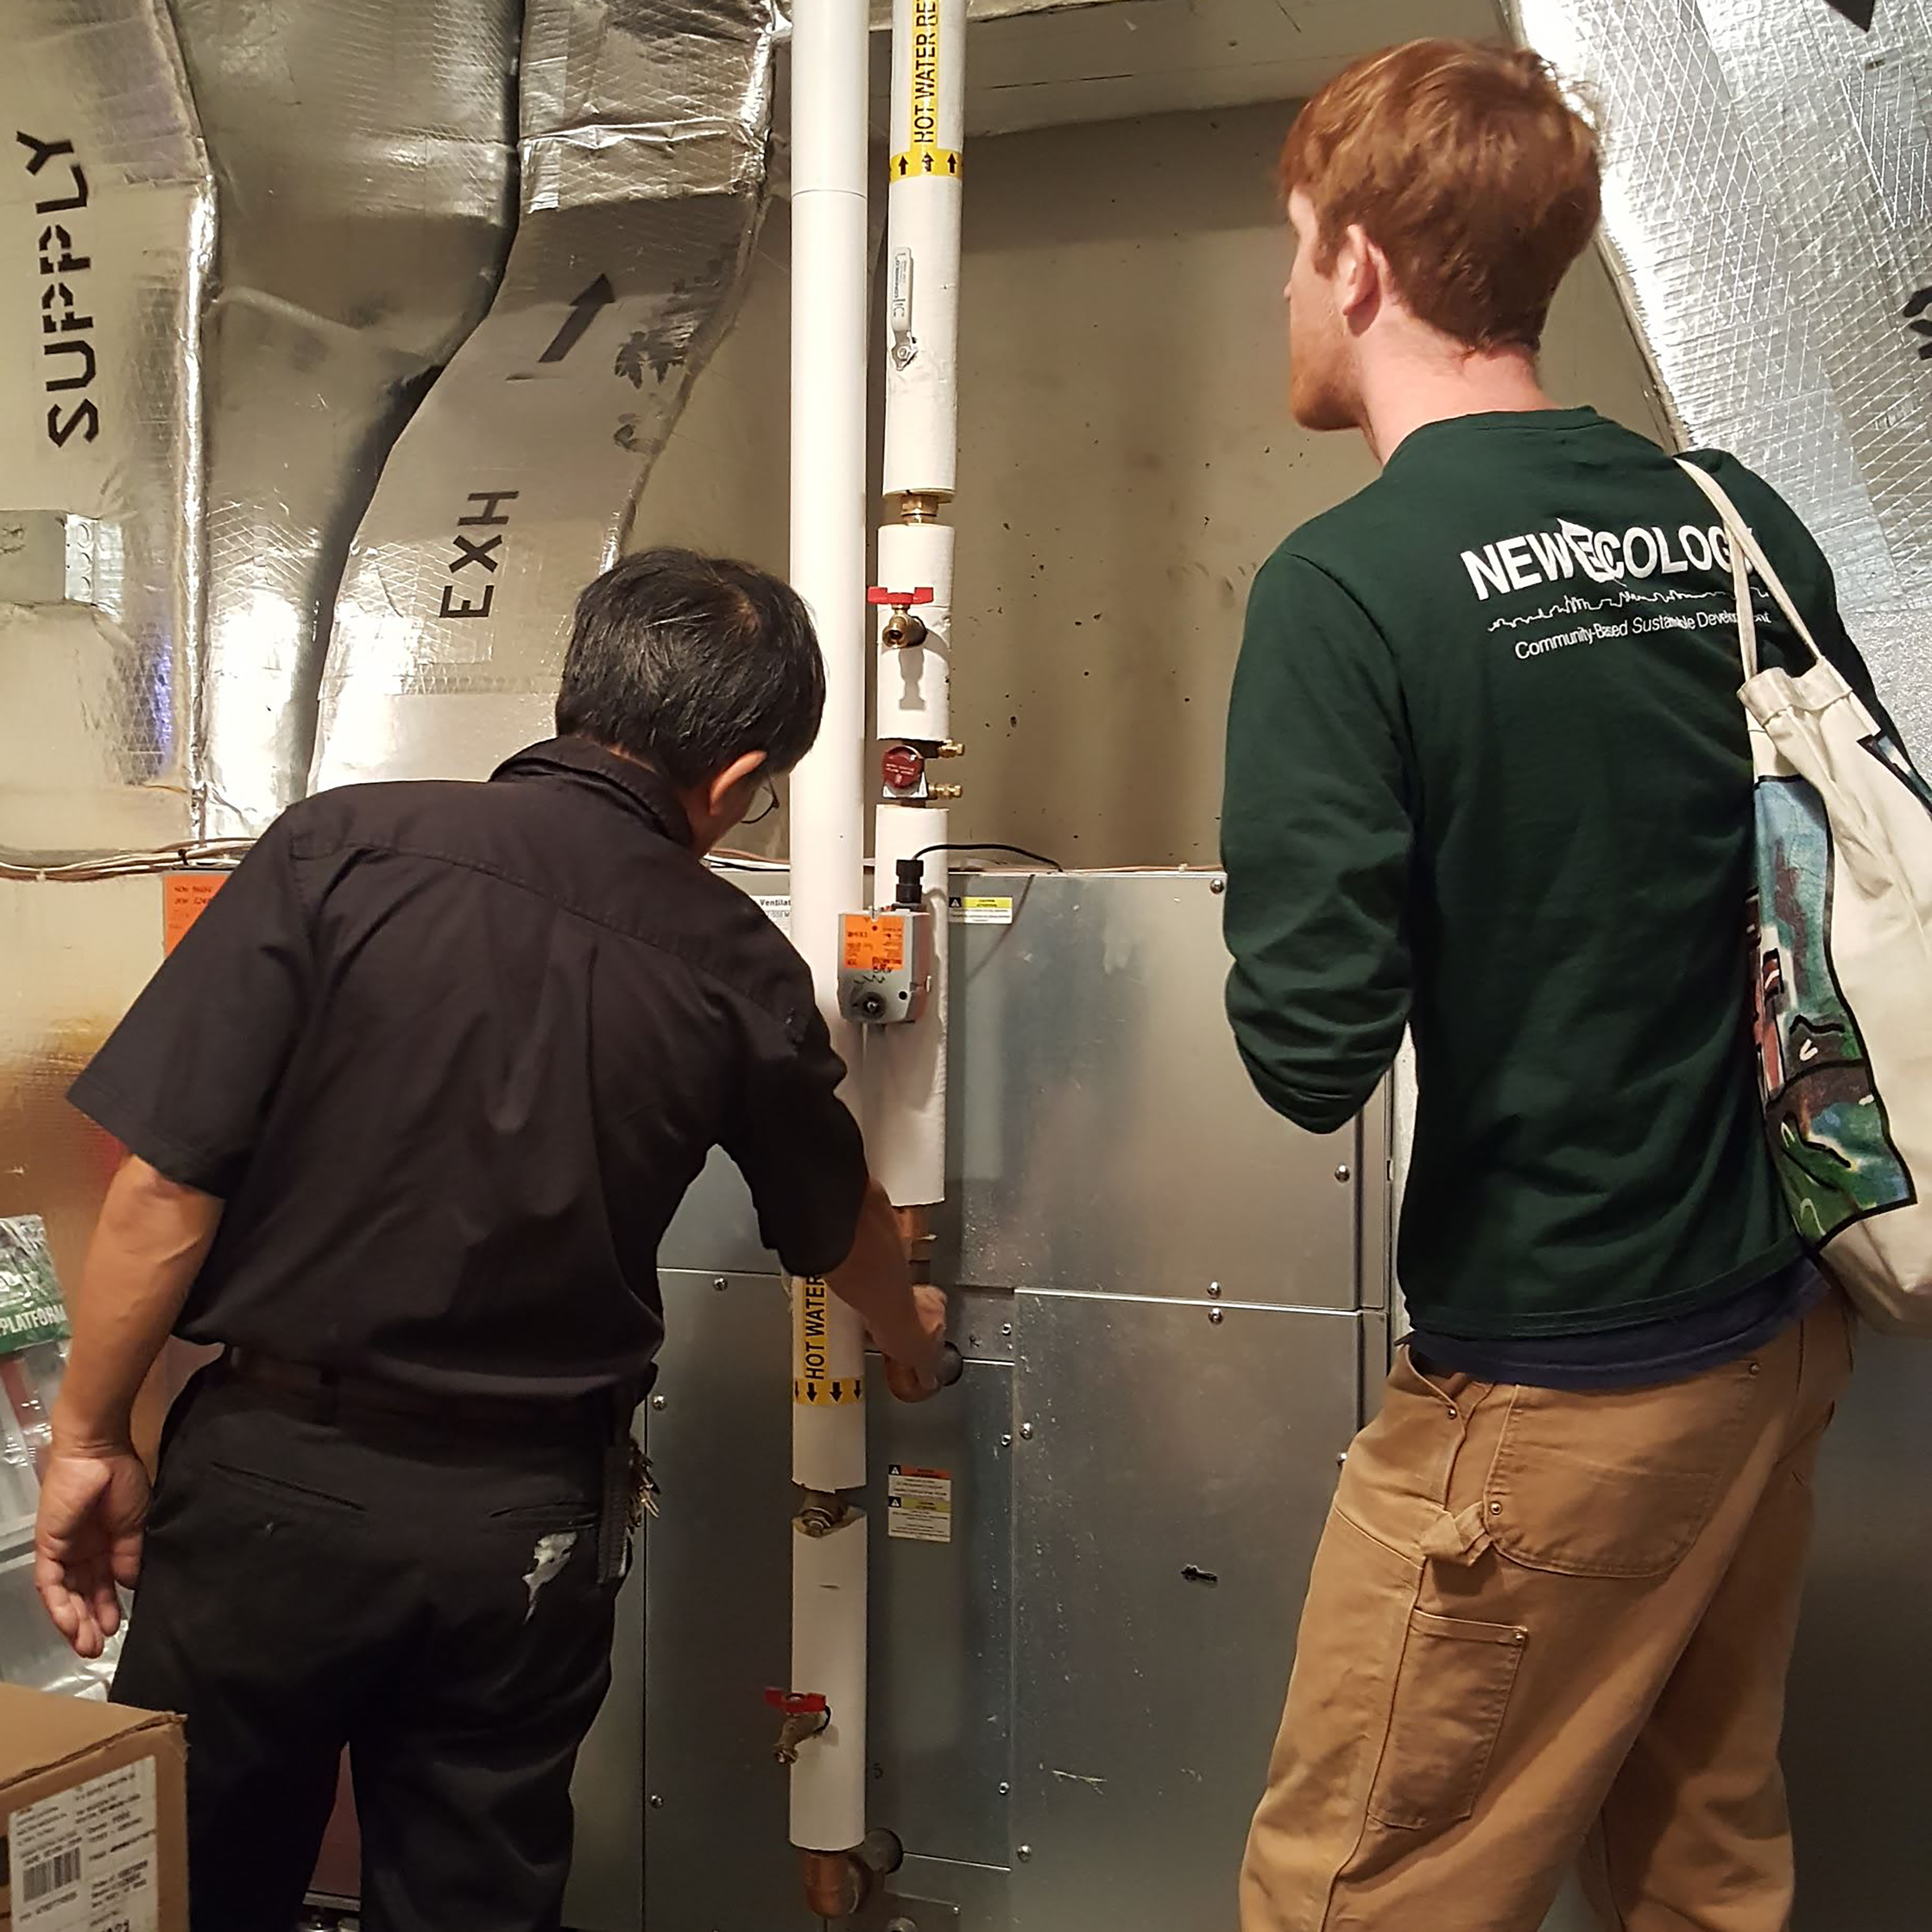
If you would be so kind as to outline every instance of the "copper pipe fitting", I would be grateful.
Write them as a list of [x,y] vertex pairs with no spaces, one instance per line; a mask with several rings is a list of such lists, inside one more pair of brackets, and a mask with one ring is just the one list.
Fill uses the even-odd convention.
[[800,1854],[805,1895],[808,1910],[820,1918],[835,1920],[847,1918],[856,1912],[864,1901],[868,1875],[853,1853],[845,1852],[832,1852],[806,1850]]

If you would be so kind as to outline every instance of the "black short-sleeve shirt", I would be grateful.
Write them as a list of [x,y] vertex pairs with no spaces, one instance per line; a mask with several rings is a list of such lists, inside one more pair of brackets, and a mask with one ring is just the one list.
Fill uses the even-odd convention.
[[664,1229],[713,1145],[722,1145],[746,1174],[766,1240],[794,1273],[820,1274],[844,1258],[855,1229],[866,1172],[859,1130],[836,1094],[843,1076],[800,958],[758,908],[696,856],[675,795],[650,770],[584,742],[565,739],[520,753],[486,783],[392,783],[328,792],[292,808],[257,842],[73,1088],[75,1104],[166,1176],[225,1200],[220,1233],[177,1326],[179,1334],[432,1390],[569,1396],[638,1378],[663,1338],[656,1256]]

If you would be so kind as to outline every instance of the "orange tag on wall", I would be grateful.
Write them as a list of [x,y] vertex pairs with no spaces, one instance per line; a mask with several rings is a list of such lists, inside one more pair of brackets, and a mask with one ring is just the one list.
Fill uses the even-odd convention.
[[862,914],[850,914],[843,919],[843,964],[848,970],[886,972],[902,969],[905,956],[905,932],[904,920],[892,916],[869,917]]
[[163,939],[164,955],[171,954],[225,881],[228,874],[218,872],[189,872],[166,874],[163,881]]

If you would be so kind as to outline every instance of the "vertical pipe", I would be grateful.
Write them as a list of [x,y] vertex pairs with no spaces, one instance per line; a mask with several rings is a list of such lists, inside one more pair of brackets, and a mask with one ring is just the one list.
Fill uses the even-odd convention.
[[950,497],[956,489],[957,458],[957,355],[964,134],[966,0],[895,0],[892,103],[889,165],[889,240],[892,276],[883,484],[888,498],[909,493]]
[[[932,602],[916,608],[926,632],[919,645],[894,650],[885,643],[884,609],[878,669],[877,730],[882,741],[909,742],[924,752],[935,780],[950,745],[950,676],[952,625],[954,531],[936,518],[957,484],[958,306],[964,166],[966,0],[895,0],[889,171],[889,260],[884,488],[900,516],[879,532],[879,578],[884,589],[932,592]],[[868,1112],[876,1127],[876,1171],[896,1206],[929,1206],[944,1196],[947,1059],[947,862],[937,853],[926,860],[926,904],[934,925],[934,985],[925,1017],[911,1025],[881,1028],[868,1044],[866,1069]],[[882,796],[875,824],[874,897],[883,902],[893,895],[896,862],[949,839],[949,814],[931,801],[955,790],[933,782],[920,803]]]
[[[812,972],[818,1000],[849,1065],[856,1041],[836,1011],[839,917],[864,904],[862,773],[865,747],[868,10],[866,0],[795,0],[792,46],[791,578],[814,616],[826,662],[828,698],[818,743],[794,774],[791,788],[792,937]],[[807,1850],[844,1852],[865,1837],[865,1526],[862,1514],[846,1511],[829,1536],[794,1531],[793,1686],[833,1700],[828,1729],[802,1745],[791,1777],[793,1842]],[[864,1406],[856,1400],[794,1403],[794,1478],[808,1488],[859,1487],[865,1480]],[[842,1302],[824,1300],[826,1348],[842,1366],[863,1363],[860,1325]]]

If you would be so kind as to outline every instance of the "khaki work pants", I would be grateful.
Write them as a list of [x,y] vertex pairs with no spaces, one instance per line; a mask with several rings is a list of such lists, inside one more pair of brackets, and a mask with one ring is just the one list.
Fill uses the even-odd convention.
[[1778,1750],[1821,1438],[1851,1372],[1851,1315],[1838,1294],[1754,1355],[1681,1382],[1628,1391],[1578,1394],[1421,1376],[1406,1354],[1391,1376],[1383,1408],[1350,1449],[1310,1583],[1282,1728],[1241,1876],[1242,1932],[1535,1932],[1574,1862],[1603,1924],[1620,1932],[1786,1932],[1792,1899],[1792,1844]]

